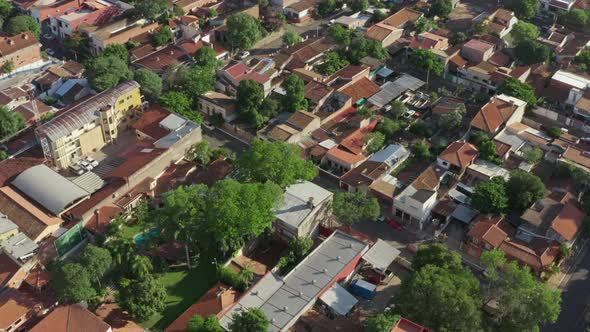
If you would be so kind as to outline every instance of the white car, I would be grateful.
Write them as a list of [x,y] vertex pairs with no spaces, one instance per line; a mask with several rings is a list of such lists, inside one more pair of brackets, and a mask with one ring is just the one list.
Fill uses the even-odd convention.
[[413,110],[407,110],[403,113],[403,117],[406,118],[411,118],[415,113],[415,111]]
[[248,57],[249,55],[250,57],[250,52],[246,51],[242,51],[244,52],[239,53],[239,58],[243,60],[244,59]]
[[53,49],[48,48],[45,50],[48,55],[54,55],[55,53],[55,51],[51,50]]
[[86,160],[92,167],[97,167],[99,164],[100,163],[91,157],[87,157]]

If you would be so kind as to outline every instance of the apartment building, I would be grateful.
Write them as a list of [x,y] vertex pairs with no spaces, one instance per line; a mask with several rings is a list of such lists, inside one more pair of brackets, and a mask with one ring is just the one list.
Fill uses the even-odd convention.
[[119,3],[115,4],[104,0],[98,0],[94,1],[88,1],[83,3],[74,10],[60,15],[49,17],[49,27],[53,36],[61,40],[65,39],[78,29],[82,24],[95,25],[102,25],[108,23],[115,15],[119,14],[123,9],[119,7]]
[[106,144],[116,140],[119,130],[128,125],[130,119],[142,105],[142,97],[140,93],[140,85],[134,81],[127,81],[114,88],[103,92],[75,106],[36,129],[36,135],[42,146],[46,158],[52,161],[57,168],[66,168],[79,158],[93,151],[100,149]]
[[124,44],[134,38],[147,32],[154,32],[159,26],[159,24],[154,22],[148,22],[144,19],[136,20],[125,18],[104,26],[96,25],[82,25],[78,28],[80,32],[88,36],[90,44],[89,49],[92,54],[97,55],[108,46],[112,44]]

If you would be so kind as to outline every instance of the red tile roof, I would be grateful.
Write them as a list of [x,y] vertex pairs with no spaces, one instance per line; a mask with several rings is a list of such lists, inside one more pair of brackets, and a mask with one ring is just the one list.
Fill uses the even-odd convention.
[[133,123],[132,128],[150,137],[155,140],[157,140],[167,135],[169,131],[160,126],[159,123],[171,113],[165,109],[161,107],[151,107],[146,111],[145,111],[137,121]]
[[0,162],[0,186],[4,186],[19,174],[32,167],[41,164],[45,161],[42,159],[27,157],[15,157],[17,158],[7,159]]
[[78,304],[72,304],[74,305],[62,306],[55,309],[41,320],[39,323],[29,330],[31,332],[44,332],[48,331],[57,332],[77,332],[81,331],[94,332],[104,332],[109,331],[111,327],[94,314]]
[[493,98],[493,99],[481,108],[481,109],[476,115],[471,122],[472,126],[490,134],[495,134],[502,124],[506,123],[518,108],[515,105],[497,98]]
[[571,241],[578,233],[581,228],[585,215],[583,211],[574,203],[568,201],[558,214],[552,221],[551,226],[555,232],[559,234],[567,241]]
[[228,67],[226,67],[225,72],[231,77],[235,79],[249,71],[249,67],[244,64],[240,62],[237,63],[232,65]]
[[12,277],[18,272],[20,268],[20,264],[16,262],[6,254],[2,252],[0,255],[0,288],[5,287]]
[[471,144],[466,142],[456,141],[449,145],[439,156],[442,159],[446,161],[452,165],[462,168],[462,169],[470,165],[474,161],[478,154],[477,148]]
[[380,87],[372,81],[365,76],[354,83],[344,88],[341,92],[351,97],[353,105],[359,100],[364,98],[365,99],[370,97],[380,91]]
[[399,320],[390,332],[432,332],[432,331],[422,326],[407,319],[402,317]]
[[99,235],[104,235],[107,233],[111,220],[118,215],[123,213],[122,209],[116,206],[103,206],[88,220],[84,226],[85,228],[94,234]]

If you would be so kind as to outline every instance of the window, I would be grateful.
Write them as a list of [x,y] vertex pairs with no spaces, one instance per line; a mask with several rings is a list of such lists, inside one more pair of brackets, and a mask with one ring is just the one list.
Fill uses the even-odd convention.
[[471,242],[476,245],[479,243],[479,240],[475,238],[472,238]]

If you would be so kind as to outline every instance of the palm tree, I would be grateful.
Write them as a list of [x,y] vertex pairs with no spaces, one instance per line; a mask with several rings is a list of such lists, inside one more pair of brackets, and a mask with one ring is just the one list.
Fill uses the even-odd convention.
[[133,259],[131,266],[131,271],[134,276],[138,279],[142,279],[151,274],[153,270],[153,266],[149,258],[145,256],[139,255],[135,255]]

